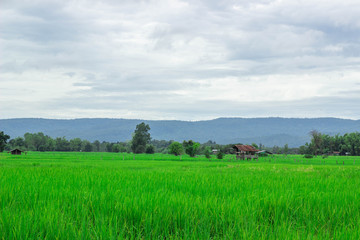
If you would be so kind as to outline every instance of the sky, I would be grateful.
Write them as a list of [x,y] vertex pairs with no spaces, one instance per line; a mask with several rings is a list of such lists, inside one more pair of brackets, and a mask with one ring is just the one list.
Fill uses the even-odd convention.
[[159,119],[196,121],[224,117],[298,117],[302,118],[329,117],[360,119],[360,1],[356,0],[210,0],[204,1],[158,0],[154,1],[122,0],[93,1],[89,0],[23,0],[0,0],[0,119],[29,117],[62,119],[79,118],[122,118],[155,120]]

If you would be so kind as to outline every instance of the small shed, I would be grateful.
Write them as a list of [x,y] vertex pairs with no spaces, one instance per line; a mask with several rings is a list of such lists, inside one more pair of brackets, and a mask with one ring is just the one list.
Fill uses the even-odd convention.
[[260,156],[263,156],[272,155],[273,153],[267,150],[263,150],[256,153]]
[[23,151],[19,149],[15,148],[17,149],[14,149],[10,151],[12,153],[10,154],[17,155],[21,155]]
[[254,147],[250,145],[234,145],[233,148],[235,151],[237,160],[238,159],[245,160],[245,158],[249,160],[254,159],[258,159],[258,154],[256,154],[260,151]]

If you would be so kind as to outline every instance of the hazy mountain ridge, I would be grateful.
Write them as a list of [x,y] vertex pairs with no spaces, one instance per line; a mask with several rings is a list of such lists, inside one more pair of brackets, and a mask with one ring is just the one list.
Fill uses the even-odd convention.
[[127,119],[88,118],[67,120],[42,119],[28,118],[19,118],[17,119],[4,119],[0,120],[0,130],[8,134],[13,138],[18,136],[22,136],[27,132],[41,132],[52,137],[66,137],[68,140],[76,137],[92,141],[96,140],[105,141],[123,141],[130,140],[137,124],[143,122],[149,124],[151,128],[150,132],[153,139],[163,140],[172,140],[181,141],[191,139],[201,142],[205,142],[211,140],[221,144],[242,142],[243,143],[261,143],[267,146],[271,146],[275,145],[282,146],[287,143],[291,146],[299,146],[310,140],[309,132],[315,129],[323,133],[332,135],[350,132],[360,131],[360,121],[334,118],[310,118],[306,119],[298,118],[221,118],[205,121],[151,120]]

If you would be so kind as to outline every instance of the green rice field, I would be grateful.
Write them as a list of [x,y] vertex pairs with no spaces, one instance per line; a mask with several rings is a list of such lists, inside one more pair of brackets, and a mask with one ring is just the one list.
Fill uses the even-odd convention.
[[160,154],[148,155],[137,155],[117,153],[94,153],[30,152],[26,155],[16,156],[5,153],[0,153],[0,239],[360,239],[360,157],[334,157],[305,159],[301,156],[290,155],[286,157],[282,155],[263,157],[256,161],[238,161],[230,154],[220,161],[214,157],[210,161],[201,156],[196,158]]

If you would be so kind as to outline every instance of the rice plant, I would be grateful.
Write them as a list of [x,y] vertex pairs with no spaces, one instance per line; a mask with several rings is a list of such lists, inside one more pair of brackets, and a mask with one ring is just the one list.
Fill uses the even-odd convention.
[[0,239],[254,239],[360,239],[360,203],[358,199],[360,195],[360,157],[337,157],[305,159],[301,156],[277,156],[260,158],[259,161],[237,161],[229,154],[219,161],[214,157],[210,161],[203,156],[195,158],[159,154],[151,155],[141,155],[106,153],[44,153],[30,152],[26,155],[12,156],[4,153],[0,154]]

